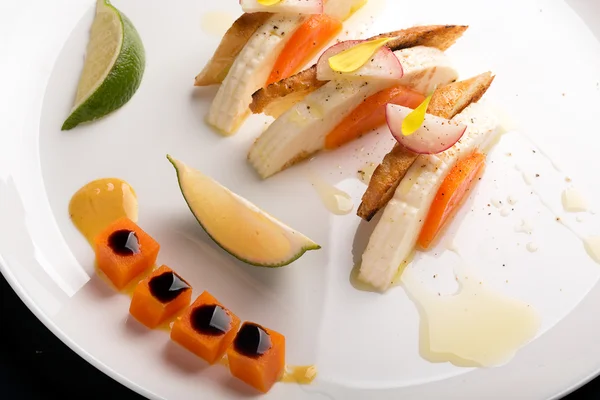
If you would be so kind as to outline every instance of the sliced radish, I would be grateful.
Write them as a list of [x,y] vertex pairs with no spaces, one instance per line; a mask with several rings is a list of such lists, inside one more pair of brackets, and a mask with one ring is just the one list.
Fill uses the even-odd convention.
[[423,124],[412,134],[405,136],[402,131],[402,124],[404,120],[413,110],[409,108],[392,104],[387,104],[386,111],[386,117],[388,126],[395,139],[402,145],[408,149],[418,154],[435,154],[440,153],[449,149],[457,143],[465,133],[467,126],[456,122],[428,114],[425,114],[425,118]]
[[[317,79],[323,81],[329,81],[342,78],[345,79],[363,79],[368,78],[372,79],[397,81],[401,79],[404,73],[402,66],[399,60],[389,48],[385,46],[385,42],[373,43],[373,41],[367,41],[353,40],[339,43],[331,47],[322,54],[317,64]],[[352,71],[340,72],[334,70],[330,64],[330,59],[347,50],[350,57],[357,69]],[[349,69],[353,69],[351,65]]]
[[244,12],[251,13],[260,12],[283,13],[306,14],[322,14],[324,9],[324,0],[240,0],[240,4]]

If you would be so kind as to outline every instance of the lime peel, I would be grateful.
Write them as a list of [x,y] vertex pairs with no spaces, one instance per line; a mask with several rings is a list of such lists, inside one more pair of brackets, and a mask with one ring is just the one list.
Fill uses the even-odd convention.
[[328,60],[329,64],[333,71],[344,73],[348,73],[355,72],[369,61],[379,49],[395,38],[382,38],[366,41],[341,52]]
[[236,258],[253,266],[273,268],[286,266],[298,259],[308,251],[319,250],[320,246],[310,239],[271,216],[247,200],[229,190],[213,179],[175,159],[167,154],[167,158],[175,168],[181,192],[192,213],[210,238],[223,249]]
[[62,130],[69,130],[84,122],[88,122],[101,118],[118,109],[129,101],[140,86],[145,67],[145,51],[139,34],[129,19],[112,5],[109,0],[98,0],[94,22],[91,31],[84,68],[82,72],[76,96],[75,104],[69,116],[62,126]]

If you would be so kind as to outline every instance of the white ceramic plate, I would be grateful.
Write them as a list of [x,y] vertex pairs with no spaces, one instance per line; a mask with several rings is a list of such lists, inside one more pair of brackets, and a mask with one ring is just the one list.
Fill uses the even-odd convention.
[[[597,216],[586,213],[584,223],[562,212],[560,197],[568,175],[590,201],[600,199],[600,188],[597,184],[600,94],[600,32],[600,4],[584,0],[479,1],[469,0],[393,1],[376,0],[354,17],[351,29],[360,37],[423,23],[469,23],[467,34],[449,51],[463,78],[491,69],[498,77],[486,99],[512,118],[517,132],[506,134],[491,155],[486,176],[449,230],[464,256],[490,287],[532,304],[543,318],[539,336],[505,366],[491,369],[467,369],[424,361],[418,354],[419,317],[415,307],[399,286],[383,296],[354,290],[348,279],[355,252],[359,255],[369,229],[353,214],[339,218],[326,212],[306,177],[309,168],[358,199],[364,190],[355,173],[367,162],[377,162],[392,144],[385,134],[373,135],[261,183],[247,165],[244,153],[266,120],[253,117],[235,138],[222,139],[203,124],[211,93],[192,88],[192,81],[218,44],[220,25],[213,12],[233,17],[240,12],[236,0],[202,1],[115,0],[115,5],[130,17],[140,32],[147,50],[147,69],[140,89],[128,105],[104,120],[63,133],[59,129],[72,104],[93,12],[92,0],[19,1],[0,4],[0,132],[0,251],[2,272],[27,305],[61,339],[100,370],[150,398],[240,398],[254,395],[219,366],[211,368],[170,343],[166,332],[145,330],[127,316],[129,297],[116,294],[93,275],[93,252],[69,221],[67,206],[70,196],[82,185],[99,177],[120,177],[132,183],[140,198],[140,224],[163,245],[158,261],[171,265],[199,290],[208,289],[244,319],[257,321],[286,334],[288,363],[318,365],[319,380],[312,386],[276,385],[267,398],[405,399],[414,398],[506,399],[511,398],[545,399],[557,397],[593,376],[600,367],[600,322],[598,315],[600,267],[587,256],[579,238],[554,219],[558,215],[581,236],[600,234]],[[321,243],[324,251],[310,253],[288,268],[276,270],[257,269],[238,263],[210,242],[191,216],[177,187],[174,172],[164,156],[168,153],[199,168]],[[441,248],[416,259],[414,266],[425,283],[434,285],[433,273],[451,278],[451,257]],[[510,194],[520,200],[507,217],[487,205],[492,197],[505,198]],[[514,165],[539,176],[534,185],[549,210],[531,192]],[[535,229],[531,236],[516,233],[513,228],[523,218],[534,219]],[[531,254],[525,248],[528,242],[536,242],[540,250]]]

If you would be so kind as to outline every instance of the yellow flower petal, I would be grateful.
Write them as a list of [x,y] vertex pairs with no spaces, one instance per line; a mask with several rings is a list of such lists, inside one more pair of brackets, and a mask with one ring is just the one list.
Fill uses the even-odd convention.
[[329,59],[329,65],[335,72],[348,73],[356,71],[369,61],[378,50],[394,38],[381,38],[364,42],[343,51]]
[[434,94],[430,95],[416,108],[403,120],[401,129],[403,136],[409,136],[416,132],[421,126],[423,124],[428,107],[433,95]]
[[269,6],[275,5],[281,2],[283,0],[257,0],[258,3],[262,5]]

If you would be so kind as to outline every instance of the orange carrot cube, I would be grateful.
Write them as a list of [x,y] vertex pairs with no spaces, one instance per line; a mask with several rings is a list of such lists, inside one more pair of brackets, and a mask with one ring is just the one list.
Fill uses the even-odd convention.
[[108,278],[118,290],[124,289],[131,281],[154,265],[160,248],[159,244],[136,224],[128,218],[122,218],[109,225],[95,240],[95,249],[97,266]]
[[264,393],[268,392],[276,381],[282,377],[285,367],[285,338],[282,334],[253,323],[245,322],[238,333],[232,345],[227,352],[230,370],[231,374],[251,386]]
[[221,359],[234,339],[240,324],[240,319],[223,305],[209,293],[204,291],[180,318],[176,320],[171,331],[171,339],[193,353],[202,358],[212,365]]
[[450,172],[445,179],[439,189],[433,202],[430,207],[429,212],[421,231],[417,244],[424,249],[428,249],[432,244],[448,222],[452,219],[464,201],[468,196],[471,188],[477,181],[477,177],[485,170],[486,158],[484,154],[475,152],[470,156],[459,161]]
[[268,80],[266,86],[270,84],[286,78],[296,73],[301,67],[307,63],[332,39],[339,33],[343,26],[343,22],[325,14],[309,16],[293,34],[278,57]]
[[171,269],[167,266],[163,265],[142,281],[137,285],[134,291],[129,311],[132,316],[141,323],[149,328],[153,329],[166,322],[176,314],[185,308],[190,304],[192,292],[191,286]]
[[325,138],[325,149],[331,150],[335,149],[356,139],[363,135],[376,129],[386,124],[386,104],[391,103],[415,109],[425,100],[425,96],[406,86],[400,85],[379,92],[367,98],[334,128]]

